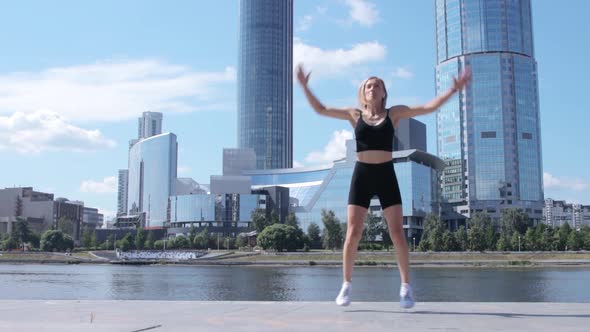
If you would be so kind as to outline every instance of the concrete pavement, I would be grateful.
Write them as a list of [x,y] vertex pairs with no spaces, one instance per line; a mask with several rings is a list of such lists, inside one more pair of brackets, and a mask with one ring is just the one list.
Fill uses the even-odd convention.
[[255,331],[259,332],[274,331],[336,332],[387,331],[590,331],[590,303],[450,303],[434,302],[418,303],[414,309],[401,310],[398,303],[386,302],[357,302],[348,307],[339,307],[331,302],[239,302],[179,301],[136,301],[84,300],[80,301],[38,300],[0,300],[0,331],[46,331],[50,332],[87,331],[131,332],[150,331]]

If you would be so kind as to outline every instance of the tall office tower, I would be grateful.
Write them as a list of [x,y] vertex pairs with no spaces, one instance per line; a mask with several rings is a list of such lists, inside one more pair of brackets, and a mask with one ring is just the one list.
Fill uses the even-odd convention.
[[154,228],[163,227],[168,219],[168,207],[169,197],[173,194],[177,176],[177,159],[178,147],[176,134],[171,133],[165,133],[140,140],[132,146],[129,152],[128,187],[127,207],[129,214],[134,215],[145,213],[145,227]]
[[126,215],[128,212],[127,206],[128,190],[128,169],[120,169],[118,173],[118,195],[117,200],[117,215]]
[[499,217],[503,208],[523,208],[533,220],[541,221],[544,203],[537,73],[537,65],[534,56],[531,14],[531,4],[529,0],[435,0],[437,53],[436,86],[437,93],[441,93],[453,86],[452,78],[468,67],[472,70],[472,82],[440,108],[437,115],[437,142],[438,156],[447,163],[441,181],[443,199],[457,212],[468,217],[474,212],[484,211],[494,218]]
[[292,132],[293,121],[292,110],[292,56],[293,34],[293,0],[240,0],[239,59],[238,66],[238,148],[253,148],[256,154],[256,169],[292,168],[293,143]]
[[143,112],[142,117],[138,119],[138,139],[142,139],[161,134],[162,132],[162,121],[163,115],[159,112],[153,112],[147,111],[149,112]]

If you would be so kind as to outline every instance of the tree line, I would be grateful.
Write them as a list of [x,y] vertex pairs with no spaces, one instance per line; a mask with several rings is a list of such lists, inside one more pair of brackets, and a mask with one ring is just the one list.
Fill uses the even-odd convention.
[[564,223],[560,226],[555,228],[542,223],[533,225],[527,214],[521,209],[504,209],[499,220],[492,220],[486,212],[477,212],[467,221],[465,226],[461,226],[455,231],[450,231],[436,215],[429,215],[425,218],[424,229],[418,248],[421,251],[553,251],[567,251],[590,250],[590,228],[585,225],[578,230],[573,229],[568,223]]

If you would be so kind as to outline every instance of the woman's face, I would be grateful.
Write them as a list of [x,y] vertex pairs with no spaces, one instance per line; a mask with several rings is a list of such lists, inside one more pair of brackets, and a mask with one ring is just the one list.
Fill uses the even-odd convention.
[[383,99],[385,94],[384,89],[379,79],[370,79],[366,82],[364,92],[365,96],[365,100],[368,102],[374,102],[379,101],[380,103]]

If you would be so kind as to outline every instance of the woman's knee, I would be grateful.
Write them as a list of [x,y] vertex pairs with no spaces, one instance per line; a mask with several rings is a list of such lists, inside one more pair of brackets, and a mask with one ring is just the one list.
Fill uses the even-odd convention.
[[403,229],[402,227],[392,227],[390,233],[391,231],[392,236],[397,237],[403,237],[404,234]]

